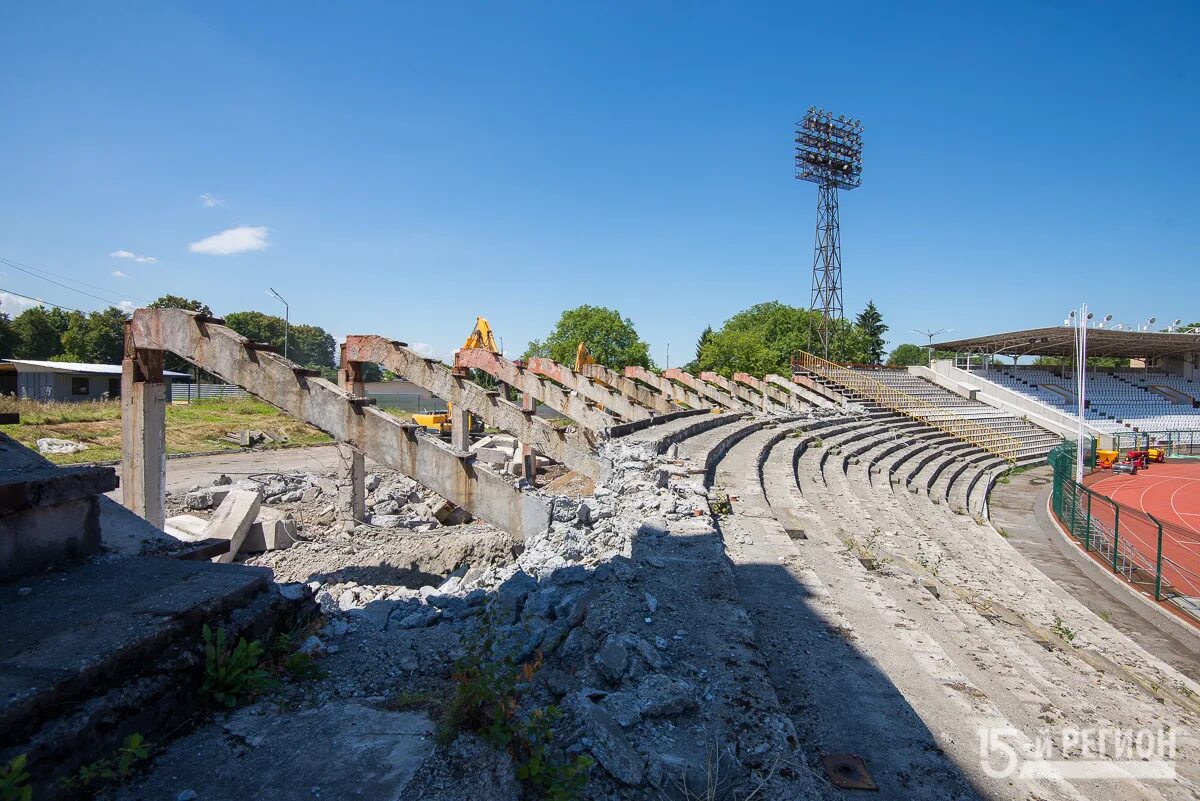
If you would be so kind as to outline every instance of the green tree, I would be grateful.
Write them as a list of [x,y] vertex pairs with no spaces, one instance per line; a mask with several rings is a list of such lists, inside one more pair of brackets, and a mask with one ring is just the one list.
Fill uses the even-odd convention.
[[16,339],[14,349],[15,357],[22,359],[47,360],[63,352],[62,336],[66,331],[73,317],[79,316],[79,312],[68,312],[61,309],[32,306],[15,317],[12,322],[12,329]]
[[199,313],[208,316],[212,316],[212,311],[208,305],[200,301],[168,294],[158,298],[149,304],[148,308],[177,308]]
[[927,349],[918,345],[905,343],[897,346],[890,354],[887,362],[888,366],[896,367],[919,366],[927,366],[928,362]]
[[[316,368],[334,369],[336,343],[333,337],[320,327],[302,324],[293,324],[287,332],[288,345],[287,350],[289,359],[301,365]],[[227,325],[238,333],[256,342],[269,343],[283,353],[286,325],[284,318],[255,311],[227,313],[224,318]]]
[[14,329],[12,321],[7,313],[0,312],[0,359],[13,358],[18,341],[18,338]]
[[885,353],[885,344],[883,336],[890,328],[883,323],[881,315],[873,301],[869,300],[868,304],[856,319],[856,324],[861,331],[866,340],[867,364],[881,364]]
[[525,353],[525,358],[540,357],[549,358],[561,364],[573,365],[578,345],[582,340],[598,363],[615,370],[630,366],[650,367],[649,345],[640,339],[630,319],[622,317],[617,310],[596,306],[584,305],[563,312],[556,326],[544,340],[531,341]]
[[120,364],[124,354],[125,323],[128,317],[125,311],[117,307],[110,307],[104,310],[91,312],[86,315],[73,315],[66,331],[62,336],[63,360],[89,363]]
[[773,301],[755,305],[732,316],[703,345],[697,360],[699,370],[712,370],[727,376],[739,371],[759,375],[768,372],[788,374],[792,357],[800,350],[811,351],[813,327],[818,315],[808,310]]

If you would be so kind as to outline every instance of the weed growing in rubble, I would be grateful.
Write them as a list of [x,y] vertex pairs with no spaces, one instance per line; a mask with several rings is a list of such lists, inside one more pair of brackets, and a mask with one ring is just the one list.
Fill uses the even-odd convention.
[[30,776],[26,768],[28,755],[22,754],[11,759],[0,771],[0,801],[32,801],[32,789],[28,784]]
[[264,652],[263,646],[259,640],[248,642],[241,637],[235,647],[230,649],[224,629],[218,629],[215,636],[206,623],[203,629],[205,655],[205,676],[201,691],[229,709],[233,708],[243,701],[260,694],[275,684],[267,672],[259,666]]
[[727,515],[732,513],[732,505],[727,495],[721,492],[714,492],[709,499],[709,503],[710,511],[715,515]]
[[277,668],[276,672],[298,681],[323,678],[326,674],[318,665],[310,654],[296,650],[298,640],[302,639],[302,628],[287,632],[279,632],[272,643],[271,656]]
[[593,759],[581,754],[569,761],[559,757],[554,741],[554,726],[562,712],[553,706],[533,710],[523,717],[517,712],[524,689],[530,685],[543,660],[539,650],[530,661],[520,664],[510,656],[496,657],[497,650],[504,648],[497,635],[497,626],[489,614],[485,614],[481,627],[474,633],[463,636],[464,655],[455,664],[452,676],[455,683],[453,695],[446,703],[437,737],[442,746],[448,744],[461,732],[476,733],[495,747],[506,750],[512,757],[518,778],[535,796],[556,801],[572,801],[583,791]]
[[1068,643],[1072,642],[1076,638],[1077,633],[1066,625],[1064,621],[1056,614],[1051,629],[1053,633]]
[[66,790],[78,790],[100,784],[125,781],[131,777],[138,765],[149,758],[152,746],[140,733],[134,733],[125,738],[121,746],[110,756],[82,766],[73,775],[60,780],[60,785]]

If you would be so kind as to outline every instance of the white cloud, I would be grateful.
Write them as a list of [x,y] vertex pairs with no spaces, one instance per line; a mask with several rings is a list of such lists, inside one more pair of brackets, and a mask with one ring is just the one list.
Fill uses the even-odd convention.
[[198,198],[203,205],[210,208],[224,205],[224,200],[215,196],[210,193],[203,193],[198,196]]
[[130,251],[121,249],[110,253],[110,257],[122,259],[129,259],[139,263],[156,264],[158,261],[156,257],[148,256],[140,256]]
[[111,273],[113,277],[122,278],[128,278],[127,274],[119,270],[116,270]]
[[238,253],[265,250],[269,245],[269,229],[264,226],[247,226],[243,225],[225,230],[196,242],[189,243],[190,252],[212,255],[229,255]]
[[35,305],[41,305],[38,301],[18,296],[5,292],[0,292],[0,311],[15,316],[25,309]]
[[409,345],[409,349],[417,353],[424,358],[435,358],[436,351],[432,345],[422,342],[416,342]]
[[117,306],[128,313],[132,313],[137,307],[135,304],[128,300],[123,300]]

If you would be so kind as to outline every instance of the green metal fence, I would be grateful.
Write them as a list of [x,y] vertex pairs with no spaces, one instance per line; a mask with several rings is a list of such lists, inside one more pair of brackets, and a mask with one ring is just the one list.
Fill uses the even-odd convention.
[[1065,441],[1048,455],[1054,473],[1051,499],[1052,509],[1057,519],[1084,549],[1112,571],[1156,600],[1170,602],[1189,614],[1200,619],[1200,535],[1182,527],[1160,521],[1149,513],[1119,503],[1075,481],[1075,442]]
[[1168,457],[1200,456],[1200,430],[1177,430],[1173,431],[1123,432],[1113,434],[1114,448],[1120,452],[1132,450],[1143,450],[1151,446],[1164,448]]

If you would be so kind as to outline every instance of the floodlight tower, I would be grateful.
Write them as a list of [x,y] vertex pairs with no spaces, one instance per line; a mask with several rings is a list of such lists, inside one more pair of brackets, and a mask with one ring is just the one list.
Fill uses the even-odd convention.
[[818,184],[818,202],[810,308],[821,313],[818,336],[824,358],[830,359],[837,323],[844,317],[838,200],[838,189],[851,190],[861,185],[862,121],[848,119],[811,106],[796,128],[796,178]]

